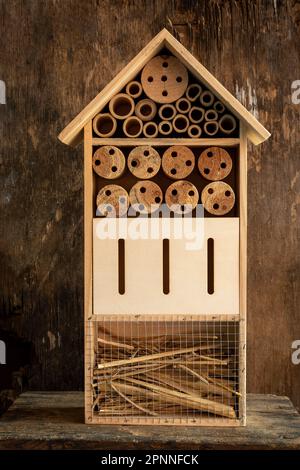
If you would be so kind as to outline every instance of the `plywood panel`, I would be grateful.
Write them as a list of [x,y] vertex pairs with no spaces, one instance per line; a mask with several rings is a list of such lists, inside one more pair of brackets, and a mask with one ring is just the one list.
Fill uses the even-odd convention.
[[[239,220],[235,218],[209,218],[200,220],[190,219],[185,226],[180,224],[180,219],[127,219],[128,225],[125,241],[125,293],[121,296],[118,291],[118,239],[99,239],[100,228],[105,224],[114,227],[118,220],[94,219],[93,259],[94,279],[93,293],[94,297],[94,314],[155,314],[159,315],[172,314],[239,314]],[[170,263],[170,291],[167,295],[163,293],[163,240],[166,236],[162,233],[170,223]],[[213,238],[215,247],[214,266],[214,278],[215,290],[213,295],[208,294],[207,280],[207,238]],[[159,227],[159,239],[131,239],[132,228],[138,221],[141,234],[142,228],[149,228],[149,234],[154,233],[154,226]],[[189,238],[193,231],[199,235],[198,245]],[[183,236],[177,240],[181,230]],[[108,230],[112,234],[114,230]]]

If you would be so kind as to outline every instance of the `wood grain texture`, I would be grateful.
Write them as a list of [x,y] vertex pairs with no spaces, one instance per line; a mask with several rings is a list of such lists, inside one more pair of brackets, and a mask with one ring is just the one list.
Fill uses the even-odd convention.
[[300,108],[291,102],[291,82],[300,78],[299,3],[292,0],[273,2],[242,0],[238,2],[215,0],[170,2],[166,0],[110,2],[106,0],[33,2],[29,0],[0,0],[2,43],[1,78],[6,83],[7,105],[0,105],[1,165],[0,209],[1,261],[0,267],[1,297],[0,325],[32,342],[35,349],[37,367],[32,370],[31,386],[36,388],[63,389],[78,389],[82,387],[83,363],[83,148],[72,149],[59,143],[57,134],[140,50],[157,33],[165,26],[249,109],[255,114],[272,133],[272,138],[260,147],[249,147],[248,174],[248,390],[252,392],[286,394],[300,407],[300,380],[299,367],[291,364],[291,342],[300,338],[299,238],[300,186],[299,154]]
[[250,394],[247,398],[248,420],[247,427],[210,428],[181,426],[179,432],[176,426],[152,426],[138,425],[134,427],[130,426],[110,425],[86,425],[83,421],[83,394],[79,392],[29,392],[20,396],[13,406],[7,411],[0,421],[0,450],[29,449],[80,449],[95,450],[144,449],[207,450],[300,450],[300,417],[287,397],[268,395],[264,396]]

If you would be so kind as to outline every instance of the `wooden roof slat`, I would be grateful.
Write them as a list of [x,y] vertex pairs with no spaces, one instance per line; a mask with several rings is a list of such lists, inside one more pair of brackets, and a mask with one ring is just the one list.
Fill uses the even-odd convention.
[[118,92],[132,79],[139,73],[149,60],[157,54],[165,46],[177,57],[178,57],[194,76],[205,84],[228,108],[235,116],[243,122],[247,129],[247,137],[256,145],[261,143],[269,138],[270,134],[258,120],[216,79],[188,50],[165,29],[164,29],[154,37],[140,53],[131,60],[76,117],[67,125],[59,135],[59,138],[64,144],[76,146],[82,139],[82,131],[86,123],[96,115],[109,101]]

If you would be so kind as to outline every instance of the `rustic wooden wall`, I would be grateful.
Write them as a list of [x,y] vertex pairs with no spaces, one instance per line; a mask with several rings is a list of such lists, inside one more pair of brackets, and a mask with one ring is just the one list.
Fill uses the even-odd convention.
[[0,269],[1,287],[0,326],[31,342],[35,351],[37,366],[32,371],[31,387],[47,389],[81,389],[83,380],[83,288],[83,208],[82,147],[74,150],[59,143],[56,135],[132,57],[163,27],[167,26],[198,59],[236,96],[253,112],[272,133],[272,139],[258,148],[249,147],[249,256],[248,385],[251,392],[269,392],[288,395],[300,407],[300,367],[291,364],[291,342],[300,338],[299,254],[300,170],[299,166],[300,148],[300,106],[291,103],[291,82],[300,78],[300,3],[292,0],[225,0],[179,1],[157,0],[150,1],[70,0],[0,0],[1,52],[0,78],[7,83],[7,105],[0,105],[0,173],[1,258]]

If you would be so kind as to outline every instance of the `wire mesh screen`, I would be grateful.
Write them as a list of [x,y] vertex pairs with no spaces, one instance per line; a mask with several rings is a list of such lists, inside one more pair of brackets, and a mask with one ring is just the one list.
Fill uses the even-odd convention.
[[208,321],[204,320],[190,321],[164,321],[157,319],[142,321],[125,319],[121,320],[94,321],[91,330],[92,363],[90,368],[92,421],[99,422],[166,424],[187,423],[200,423],[204,420],[218,420],[222,425],[222,420],[237,420],[239,416],[239,399],[241,395],[239,389],[239,321]]

